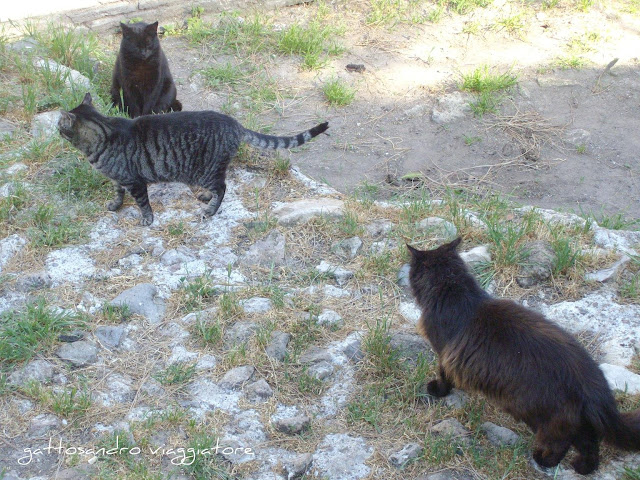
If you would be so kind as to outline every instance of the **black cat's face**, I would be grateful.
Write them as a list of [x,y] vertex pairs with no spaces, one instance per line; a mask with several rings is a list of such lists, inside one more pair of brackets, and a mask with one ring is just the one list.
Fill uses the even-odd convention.
[[422,251],[414,248],[407,244],[407,247],[411,255],[409,280],[412,287],[423,283],[431,278],[431,274],[441,268],[456,265],[462,261],[456,250],[463,238],[459,237],[451,242],[442,245],[434,249]]
[[121,28],[123,36],[121,48],[128,56],[137,58],[142,60],[146,60],[159,50],[159,40],[157,35],[158,21],[151,24],[140,23],[129,24],[121,23]]

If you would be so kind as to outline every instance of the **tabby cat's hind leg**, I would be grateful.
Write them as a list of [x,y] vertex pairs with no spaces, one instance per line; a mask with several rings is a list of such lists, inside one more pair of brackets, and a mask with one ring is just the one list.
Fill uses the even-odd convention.
[[204,203],[208,203],[213,197],[213,193],[203,187],[193,185],[189,185],[190,189],[196,198],[200,201]]
[[445,396],[449,394],[453,386],[451,382],[447,377],[441,365],[439,371],[439,378],[431,381],[427,384],[427,393],[432,396],[437,397],[441,397]]
[[554,419],[540,425],[536,433],[535,438],[533,456],[534,460],[541,466],[547,468],[554,467],[559,464],[566,454],[570,447],[577,429],[564,419]]
[[137,183],[126,187],[135,200],[142,214],[141,225],[146,226],[153,224],[153,214],[149,202],[147,189],[147,185],[144,183]]
[[225,194],[226,190],[226,185],[224,180],[218,182],[216,186],[210,189],[216,194],[211,198],[208,204],[203,211],[203,217],[209,217],[215,215],[219,208],[221,204]]
[[599,444],[600,440],[598,434],[589,422],[584,422],[578,431],[573,441],[574,446],[578,452],[578,456],[573,460],[572,465],[575,471],[582,475],[586,475],[597,469],[599,465]]
[[113,180],[112,181],[116,195],[115,198],[107,203],[107,209],[110,211],[115,211],[122,207],[125,190],[117,181]]

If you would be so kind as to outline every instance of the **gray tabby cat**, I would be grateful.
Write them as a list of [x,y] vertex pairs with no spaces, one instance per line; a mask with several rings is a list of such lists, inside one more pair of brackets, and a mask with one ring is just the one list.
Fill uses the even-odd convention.
[[[327,121],[293,137],[270,136],[246,129],[236,120],[226,115],[212,111],[188,112],[177,112],[160,115],[141,116],[133,120],[102,115],[93,107],[91,95],[87,93],[80,105],[69,112],[62,111],[58,126],[60,135],[85,154],[92,166],[112,180],[116,194],[115,199],[106,205],[113,212],[122,206],[125,188],[132,195],[141,211],[141,225],[152,225],[153,215],[147,192],[147,184],[158,182],[180,182],[189,185],[200,201],[208,204],[202,212],[205,217],[212,216],[218,211],[226,190],[225,180],[227,167],[242,142],[264,149],[279,149],[299,146],[328,129]],[[196,193],[196,187],[204,188],[206,192]]]

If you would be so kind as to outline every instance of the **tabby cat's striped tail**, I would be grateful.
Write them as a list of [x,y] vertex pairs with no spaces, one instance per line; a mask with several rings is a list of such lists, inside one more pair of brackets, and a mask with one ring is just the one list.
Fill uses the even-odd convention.
[[283,137],[266,135],[246,129],[244,133],[243,141],[253,146],[264,149],[284,149],[293,148],[303,144],[318,135],[324,132],[328,129],[328,122],[325,122],[316,126],[311,129],[297,135],[290,137]]

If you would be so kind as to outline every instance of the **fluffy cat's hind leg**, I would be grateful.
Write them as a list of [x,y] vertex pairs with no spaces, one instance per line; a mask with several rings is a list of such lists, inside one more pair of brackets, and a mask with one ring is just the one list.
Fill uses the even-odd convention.
[[572,465],[577,474],[586,475],[597,469],[599,465],[599,444],[600,440],[594,428],[588,423],[583,423],[573,441],[574,446],[578,452],[578,456],[572,461]]
[[113,180],[112,181],[116,195],[114,199],[108,202],[106,206],[109,211],[115,211],[122,207],[125,190],[117,181]]
[[569,449],[571,445],[576,429],[567,422],[563,420],[552,420],[541,425],[536,432],[534,446],[533,457],[537,464],[545,468],[556,467],[564,457]]
[[153,213],[148,198],[147,185],[144,183],[138,183],[127,187],[128,190],[135,200],[141,212],[142,216],[140,223],[141,225],[146,226],[153,224]]
[[188,186],[194,195],[200,202],[207,203],[211,200],[213,196],[212,192],[202,187],[191,185]]
[[437,397],[441,397],[445,396],[449,394],[453,386],[451,382],[448,379],[441,365],[439,371],[439,376],[437,379],[430,381],[427,385],[427,393],[432,396]]

